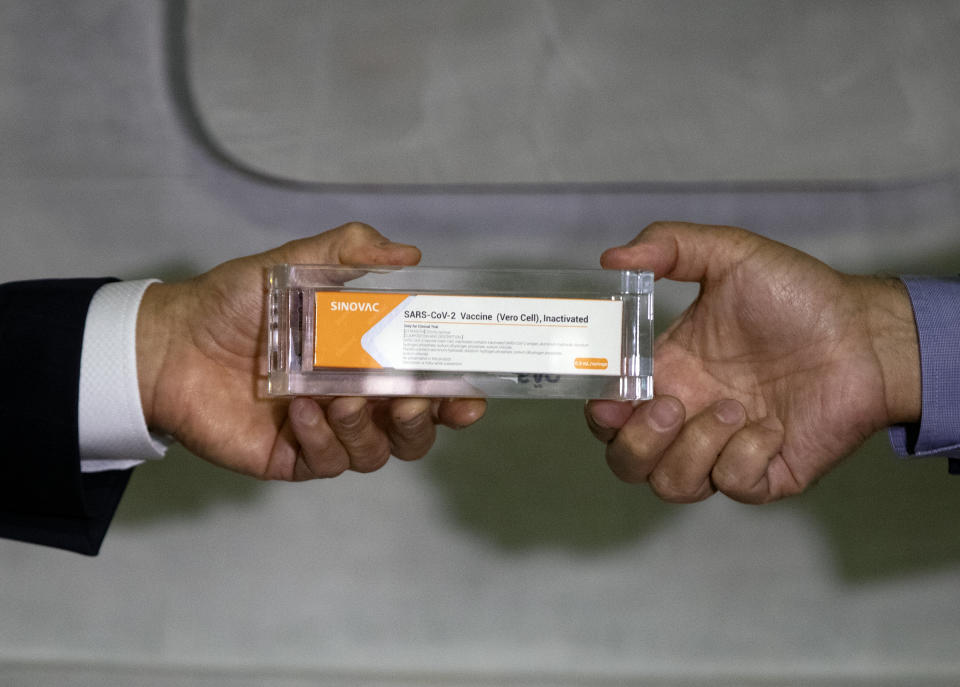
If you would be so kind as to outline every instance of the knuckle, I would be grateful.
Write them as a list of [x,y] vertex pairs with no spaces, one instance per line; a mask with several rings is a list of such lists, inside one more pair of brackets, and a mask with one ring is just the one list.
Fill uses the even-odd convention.
[[613,441],[607,445],[606,454],[606,460],[609,467],[616,477],[625,482],[636,483],[647,481],[651,466],[640,455],[626,447],[618,441]]
[[349,462],[345,459],[340,461],[325,463],[315,467],[310,468],[318,478],[328,479],[337,477],[344,473],[349,467]]
[[805,491],[809,485],[809,484],[802,482],[794,482],[783,487],[775,498],[771,496],[770,501],[776,500],[782,498],[787,498],[799,495]]
[[618,430],[612,428],[604,427],[598,424],[586,406],[584,412],[584,417],[588,428],[592,435],[598,440],[603,443],[608,443],[617,437]]
[[347,444],[347,450],[351,458],[351,462],[355,464],[359,462],[366,463],[372,462],[380,459],[384,452],[390,453],[385,446],[386,442],[382,442],[374,438],[369,438],[359,442]]
[[370,453],[360,458],[353,458],[351,466],[352,470],[356,472],[365,474],[374,472],[384,466],[389,459],[390,455],[389,450],[383,450],[374,453]]
[[653,491],[661,500],[672,503],[690,503],[704,499],[701,488],[693,488],[662,470],[655,470],[650,476],[648,480]]
[[736,491],[731,492],[724,490],[719,490],[727,497],[737,502],[749,505],[762,505],[774,500],[764,493],[758,493],[747,491],[742,492]]
[[332,441],[326,441],[323,445],[315,444],[302,451],[302,460],[309,471],[318,478],[329,478],[339,476],[349,467],[349,460],[345,452]]
[[654,221],[647,225],[643,231],[645,233],[649,232],[651,233],[661,231],[665,229],[670,223],[666,221],[662,220]]
[[742,435],[737,438],[736,447],[737,455],[746,458],[759,458],[764,456],[767,452],[763,443],[759,437],[752,433]]
[[607,457],[608,463],[616,475],[624,481],[632,483],[647,481],[659,458],[662,454],[662,448],[649,433],[625,426],[607,446]]
[[771,503],[783,498],[784,494],[777,494],[772,492],[769,487],[763,487],[761,488],[742,488],[732,493],[723,492],[734,500],[751,505],[763,505]]
[[772,480],[771,496],[770,500],[772,501],[799,495],[804,492],[810,487],[816,485],[821,475],[814,471],[807,471],[792,469],[787,466],[779,469]]
[[365,427],[361,424],[356,425],[350,424],[342,425],[338,424],[335,429],[340,442],[347,447],[354,447],[363,448],[370,442],[365,437]]
[[711,474],[711,478],[718,490],[726,494],[731,495],[742,488],[741,478],[736,472],[732,471],[728,468],[719,466],[714,468]]
[[331,430],[327,429],[326,431],[316,432],[310,435],[307,441],[301,441],[301,445],[305,456],[323,456],[334,452],[338,447],[337,442]]
[[350,221],[340,227],[346,238],[350,239],[361,238],[367,236],[371,230],[370,226],[364,223],[357,221]]
[[429,451],[433,444],[434,439],[431,435],[430,437],[421,437],[414,440],[393,440],[391,444],[393,448],[392,454],[398,458],[405,461],[412,461],[417,460],[425,456]]
[[722,442],[723,436],[719,436],[701,426],[697,427],[691,427],[682,446],[687,455],[701,457],[714,456],[718,456],[723,446]]
[[397,448],[392,454],[399,459],[405,461],[414,461],[424,457],[429,452],[429,446],[407,446],[402,448]]
[[647,476],[643,470],[629,463],[617,460],[608,456],[607,461],[609,468],[617,478],[624,482],[631,484],[641,483],[647,480]]
[[411,420],[404,421],[394,418],[393,424],[397,435],[402,439],[407,440],[415,440],[429,432],[432,427],[432,422],[428,415],[422,414]]
[[637,459],[639,462],[645,462],[654,452],[649,438],[646,434],[634,431],[630,427],[626,427],[617,434],[616,441],[620,446],[622,451]]
[[351,444],[364,444],[365,433],[368,428],[367,414],[363,411],[360,411],[355,414],[347,417],[335,417],[330,419],[330,424],[332,425],[337,436],[341,442]]
[[648,476],[648,482],[652,491],[662,500],[670,502],[676,502],[679,498],[679,493],[675,488],[670,477],[665,474],[663,470],[655,470]]

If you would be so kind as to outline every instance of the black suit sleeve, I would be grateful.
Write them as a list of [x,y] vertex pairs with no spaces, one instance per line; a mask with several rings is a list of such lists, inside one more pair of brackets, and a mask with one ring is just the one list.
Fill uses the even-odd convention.
[[81,474],[78,438],[79,375],[83,334],[87,311],[94,292],[110,279],[82,279],[17,282],[0,285],[0,380],[4,381],[0,397],[0,536],[64,549],[96,556],[129,478],[130,470]]

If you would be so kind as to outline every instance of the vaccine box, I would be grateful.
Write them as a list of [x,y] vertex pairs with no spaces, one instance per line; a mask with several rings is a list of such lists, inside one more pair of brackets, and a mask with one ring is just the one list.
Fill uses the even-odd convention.
[[482,269],[423,267],[352,267],[321,265],[277,265],[269,272],[268,353],[268,393],[274,396],[379,396],[545,398],[636,400],[653,397],[653,273],[637,271],[551,269]]

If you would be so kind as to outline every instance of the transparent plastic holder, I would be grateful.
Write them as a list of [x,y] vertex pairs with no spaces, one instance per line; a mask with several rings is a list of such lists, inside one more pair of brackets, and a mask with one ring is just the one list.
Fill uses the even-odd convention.
[[272,396],[400,396],[640,400],[653,397],[653,276],[651,272],[574,269],[489,269],[379,266],[277,265],[269,271],[268,328],[268,393]]

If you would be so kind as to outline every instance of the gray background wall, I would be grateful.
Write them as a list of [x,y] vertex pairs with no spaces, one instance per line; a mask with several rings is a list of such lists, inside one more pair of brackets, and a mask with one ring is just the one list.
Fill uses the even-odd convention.
[[[671,507],[611,477],[581,420],[581,403],[496,403],[481,426],[443,435],[431,455],[416,464],[392,464],[375,474],[300,485],[264,484],[223,473],[175,447],[165,460],[138,468],[101,554],[97,559],[0,541],[0,685],[323,685],[956,684],[960,671],[955,649],[960,635],[960,489],[939,461],[897,462],[881,435],[804,496],[768,507],[751,509],[717,497],[693,507]],[[658,159],[688,160],[658,181],[655,167],[625,165],[603,184],[478,186],[363,186],[363,175],[338,181],[270,146],[270,107],[256,111],[250,97],[273,107],[286,93],[258,91],[273,72],[294,84],[337,66],[283,62],[305,52],[276,44],[289,34],[272,25],[236,24],[262,3],[13,0],[0,5],[0,279],[88,275],[174,278],[357,218],[424,249],[425,264],[595,265],[602,248],[626,241],[651,220],[669,218],[741,225],[800,247],[845,270],[950,272],[960,263],[960,215],[951,69],[923,72],[960,17],[956,4],[880,3],[879,28],[893,16],[905,39],[889,54],[851,40],[850,55],[872,55],[892,77],[884,89],[853,88],[847,117],[883,114],[886,163],[897,162],[897,134],[944,144],[917,148],[936,164],[870,178],[824,166],[821,179],[804,168],[731,182],[721,171],[731,150],[719,141],[701,168],[684,139],[663,138]],[[812,16],[841,40],[849,9],[830,17],[832,3],[779,3],[772,20]],[[723,42],[755,5],[710,12],[698,34]],[[692,296],[688,288],[660,286],[658,320],[665,322]],[[377,96],[361,78],[336,83],[344,102]],[[779,88],[791,103],[790,75],[812,89],[799,49]],[[314,151],[320,125],[301,114],[295,133]],[[659,26],[671,24],[669,4],[636,5]],[[297,21],[289,6],[263,5],[261,21]],[[698,93],[673,80],[686,117],[697,111]],[[255,57],[273,44],[275,61],[250,74]],[[333,5],[330,14],[349,27],[348,5]],[[349,127],[330,149],[351,152]],[[218,98],[227,79],[235,86],[233,104]],[[537,182],[588,181],[545,173]],[[851,161],[867,149],[859,139],[848,152]],[[846,159],[841,135],[833,161]],[[469,169],[453,150],[447,163]],[[376,171],[376,157],[356,174]],[[737,127],[723,119],[712,130]]]

